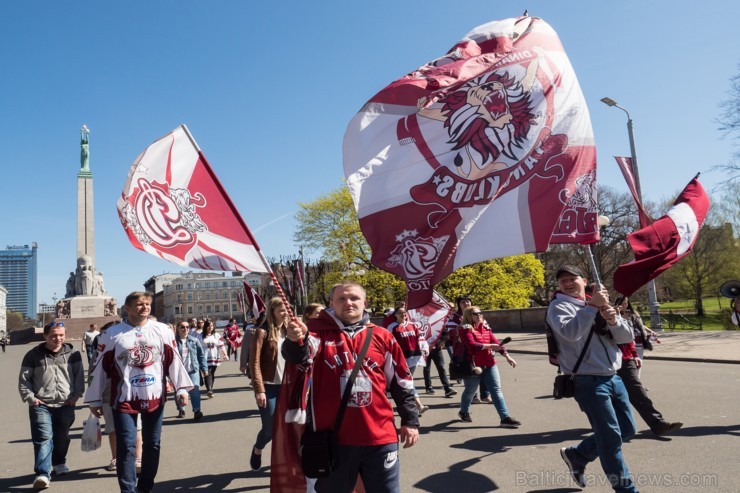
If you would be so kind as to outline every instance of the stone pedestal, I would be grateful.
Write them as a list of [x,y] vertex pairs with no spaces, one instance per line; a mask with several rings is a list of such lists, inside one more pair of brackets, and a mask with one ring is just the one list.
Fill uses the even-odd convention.
[[70,318],[74,319],[83,318],[95,318],[105,316],[105,305],[109,297],[99,296],[78,296],[70,299]]

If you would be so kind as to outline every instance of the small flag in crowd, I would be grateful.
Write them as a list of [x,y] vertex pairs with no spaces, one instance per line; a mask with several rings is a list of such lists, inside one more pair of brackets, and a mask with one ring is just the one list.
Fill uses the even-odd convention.
[[135,247],[179,265],[206,270],[268,272],[255,240],[199,148],[185,126],[181,126],[147,147],[133,162],[117,207],[120,219],[130,241]]
[[409,319],[419,325],[421,334],[426,340],[430,347],[433,347],[443,330],[450,314],[452,310],[450,304],[446,299],[434,289],[432,300],[424,306],[417,308],[408,310]]
[[266,309],[265,304],[261,298],[255,290],[246,282],[244,282],[244,289],[246,297],[245,303],[246,307],[245,313],[249,311],[255,319],[259,318]]
[[637,189],[637,185],[631,158],[615,156],[615,159],[625,179],[629,189],[637,205],[640,224],[640,228],[644,228],[651,224],[652,220],[645,210]]
[[578,81],[555,31],[540,18],[522,17],[495,21],[475,28],[443,56],[394,81],[367,102],[349,124],[342,144],[345,176],[356,207],[361,229],[373,251],[372,263],[403,278],[407,282],[409,309],[425,305],[432,297],[433,286],[459,267],[493,258],[546,250],[550,243],[587,243],[599,240],[596,188],[596,155],[589,114]]
[[648,226],[628,235],[628,240],[634,252],[635,260],[618,267],[613,278],[614,288],[625,296],[629,296],[650,280],[655,278],[690,252],[696,240],[710,204],[707,193],[695,177],[680,194],[667,214],[661,217]]

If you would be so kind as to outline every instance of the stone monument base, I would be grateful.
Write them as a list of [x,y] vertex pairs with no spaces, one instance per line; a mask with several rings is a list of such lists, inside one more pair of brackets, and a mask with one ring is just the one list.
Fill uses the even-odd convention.
[[60,300],[57,304],[57,315],[55,322],[60,323],[64,323],[66,330],[66,339],[81,339],[91,324],[97,324],[99,328],[107,322],[121,320],[117,312],[115,299],[109,296],[76,296]]

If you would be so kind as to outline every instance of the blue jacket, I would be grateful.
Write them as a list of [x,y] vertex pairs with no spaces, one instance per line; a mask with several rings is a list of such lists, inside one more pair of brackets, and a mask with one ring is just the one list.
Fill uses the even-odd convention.
[[[203,348],[199,340],[192,336],[188,335],[185,341],[188,347],[188,352],[190,355],[190,363],[186,368],[189,374],[190,374],[200,371],[207,371],[208,368]],[[178,352],[182,358],[182,347],[183,341],[180,337],[176,337]]]

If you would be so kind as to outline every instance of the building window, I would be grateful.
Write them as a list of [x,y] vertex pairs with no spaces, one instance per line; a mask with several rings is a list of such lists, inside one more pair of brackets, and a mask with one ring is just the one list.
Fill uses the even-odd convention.
[[229,304],[224,304],[223,307],[223,312],[225,313],[229,312],[228,305]]
[[175,306],[175,315],[180,315],[180,308],[179,306]]
[[237,308],[236,304],[232,304],[232,311],[234,311],[234,313],[237,309]]
[[183,288],[183,284],[176,284],[175,287],[176,290],[182,290]]
[[203,311],[203,306],[201,305],[197,305],[197,311],[198,315],[202,315]]
[[225,281],[222,282],[222,287],[227,287],[228,285],[229,284]]
[[192,289],[192,283],[187,283],[187,288],[188,290]]
[[225,299],[225,300],[229,298],[229,296],[228,291],[224,290],[222,294],[223,294],[223,299]]
[[189,305],[187,308],[187,313],[190,315],[194,314],[193,313],[193,309],[192,305]]
[[211,297],[211,293],[210,292],[206,292],[205,295],[207,301],[210,301]]
[[205,282],[205,288],[209,288],[211,287],[211,283],[209,282]]
[[179,304],[182,300],[182,295],[178,293],[177,296],[177,301]]
[[187,301],[193,301],[193,294],[191,293],[187,293]]
[[218,291],[214,291],[214,300],[218,300],[219,298],[219,293]]
[[195,289],[200,289],[201,285],[200,283],[195,283]]
[[197,292],[197,300],[202,300],[202,292]]

